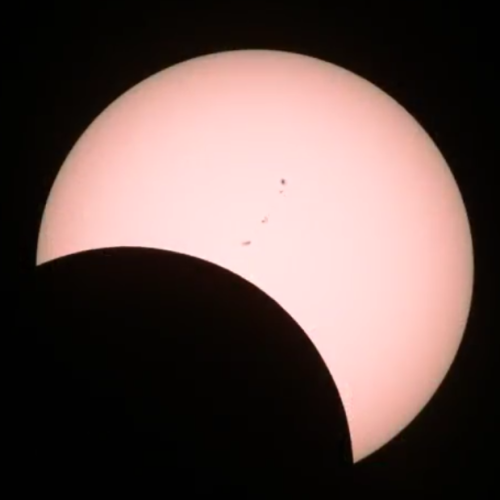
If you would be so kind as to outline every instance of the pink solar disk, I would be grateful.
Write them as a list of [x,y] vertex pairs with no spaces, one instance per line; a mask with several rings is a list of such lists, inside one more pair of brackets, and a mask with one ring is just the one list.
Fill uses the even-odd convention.
[[441,153],[419,124],[395,101],[367,81],[335,65],[302,55],[274,51],[248,50],[209,55],[178,64],[145,80],[111,104],[88,128],[64,162],[50,194],[40,230],[37,262],[41,263],[82,250],[114,246],[140,246],[172,250],[208,260],[236,272],[276,299],[307,332],[330,369],[345,404],[356,462],[374,452],[405,428],[431,399],[449,369],[460,344],[470,308],[473,277],[472,241],[466,212],[458,187]]

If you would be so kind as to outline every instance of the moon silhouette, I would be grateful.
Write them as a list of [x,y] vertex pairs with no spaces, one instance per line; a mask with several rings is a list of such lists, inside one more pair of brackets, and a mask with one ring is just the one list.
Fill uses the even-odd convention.
[[346,415],[330,372],[308,336],[283,308],[259,289],[228,270],[196,258],[162,250],[139,248],[97,249],[66,256],[36,267],[23,294],[15,329],[26,345],[20,367],[26,383],[22,392],[24,429],[22,438],[32,452],[26,462],[26,473],[33,480],[59,488],[62,481],[93,488],[108,485],[126,492],[134,485],[160,491],[182,491],[185,498],[198,498],[212,492],[219,498],[258,498],[265,491],[280,495],[300,492],[301,497],[342,489],[351,471],[353,458]]

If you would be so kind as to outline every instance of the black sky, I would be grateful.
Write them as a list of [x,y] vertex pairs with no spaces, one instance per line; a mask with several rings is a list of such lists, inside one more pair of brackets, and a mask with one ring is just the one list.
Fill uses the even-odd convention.
[[356,466],[353,495],[365,492],[406,494],[417,492],[432,498],[437,494],[462,492],[468,487],[474,498],[485,498],[497,490],[495,466],[498,442],[497,414],[498,399],[498,322],[493,314],[499,293],[493,294],[495,234],[499,225],[492,212],[497,186],[493,176],[498,165],[498,121],[493,118],[499,103],[495,71],[499,69],[493,13],[494,7],[467,2],[463,7],[447,2],[395,2],[399,7],[381,7],[380,2],[325,2],[322,7],[305,4],[268,4],[263,6],[234,2],[231,7],[196,7],[187,2],[164,2],[164,8],[143,5],[90,8],[83,2],[64,2],[55,7],[49,2],[36,7],[20,7],[4,17],[13,32],[4,39],[6,116],[11,123],[4,146],[14,154],[3,157],[2,166],[7,174],[3,183],[5,207],[2,211],[2,226],[7,228],[8,239],[1,245],[6,252],[6,270],[19,284],[24,272],[34,264],[37,232],[47,194],[62,162],[78,137],[103,109],[126,90],[152,74],[180,61],[208,53],[230,49],[259,48],[293,51],[330,61],[363,76],[399,101],[426,129],[446,158],[463,195],[472,226],[476,272],[473,306],[464,341],[451,371],[433,401],[413,423],[387,447]]

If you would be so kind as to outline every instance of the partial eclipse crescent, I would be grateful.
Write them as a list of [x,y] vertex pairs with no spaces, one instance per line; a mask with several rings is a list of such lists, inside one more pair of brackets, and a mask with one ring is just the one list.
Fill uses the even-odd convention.
[[465,207],[454,177],[435,144],[416,121],[389,96],[365,80],[340,67],[306,56],[276,51],[246,50],[207,55],[176,65],[145,80],[116,100],[91,124],[68,155],[51,190],[40,228],[37,264],[83,250],[119,246],[140,246],[171,250],[209,260],[248,279],[281,304],[306,331],[327,364],[342,397],[348,419],[355,462],[371,454],[404,429],[424,407],[440,385],[455,356],[465,328],[471,301],[473,274],[472,240]]

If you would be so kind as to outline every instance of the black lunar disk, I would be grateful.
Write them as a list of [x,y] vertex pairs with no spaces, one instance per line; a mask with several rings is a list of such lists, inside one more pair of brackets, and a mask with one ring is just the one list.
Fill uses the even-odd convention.
[[36,268],[18,306],[16,326],[25,346],[20,371],[24,381],[22,418],[26,448],[25,468],[27,477],[38,477],[55,484],[71,478],[72,484],[114,484],[125,489],[134,482],[159,485],[165,489],[182,488],[173,498],[187,498],[196,492],[232,495],[236,498],[265,498],[262,492],[332,492],[352,468],[352,455],[346,417],[339,394],[323,360],[303,330],[273,299],[236,274],[200,259],[166,251],[129,247],[88,251],[61,258]]

